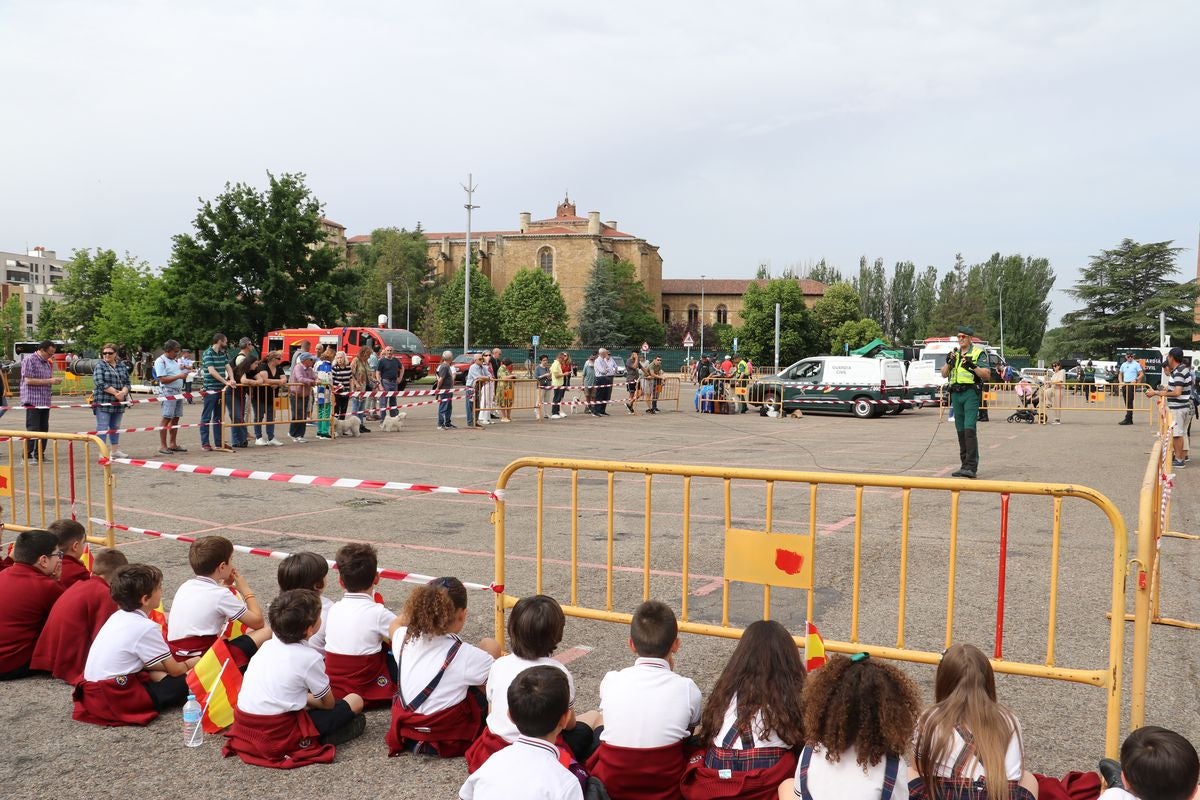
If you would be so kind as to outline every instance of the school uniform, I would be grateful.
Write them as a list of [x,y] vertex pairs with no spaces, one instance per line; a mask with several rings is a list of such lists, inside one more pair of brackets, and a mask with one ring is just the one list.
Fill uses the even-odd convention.
[[334,602],[323,595],[320,597],[322,608],[320,626],[317,632],[305,642],[309,646],[324,655],[326,651],[325,645],[329,613],[334,603]]
[[486,689],[489,710],[486,720],[486,727],[465,754],[469,774],[475,772],[495,753],[509,746],[521,736],[514,722],[508,717],[507,689],[520,673],[529,668],[545,665],[554,666],[566,674],[569,687],[571,708],[574,706],[575,692],[572,676],[563,664],[550,657],[529,660],[510,654],[495,660],[489,672]]
[[64,590],[76,583],[85,580],[91,576],[90,570],[76,557],[68,554],[63,555],[59,581]]
[[236,754],[244,763],[265,767],[288,769],[316,763],[332,763],[337,749],[333,745],[322,744],[319,739],[352,719],[354,715],[342,699],[330,710],[307,709],[308,693],[320,700],[332,691],[320,653],[301,642],[287,644],[273,637],[263,644],[246,671],[238,697],[233,724],[224,735],[228,737],[221,753],[226,757]]
[[0,680],[22,677],[27,674],[36,643],[52,607],[63,592],[62,586],[53,578],[42,573],[32,566],[24,563],[14,563],[10,568],[0,572]]
[[[245,602],[227,587],[206,576],[196,576],[184,582],[176,591],[169,614],[167,639],[174,656],[181,660],[204,654],[222,633],[229,622],[240,619],[248,610]],[[250,637],[239,637],[230,643],[239,645],[231,650],[236,666],[243,669],[256,649]]]
[[45,671],[73,686],[82,678],[90,647],[104,624],[118,607],[111,597],[109,584],[102,577],[92,576],[74,584],[62,594],[51,610],[33,652],[30,665],[31,669]]
[[131,612],[117,609],[102,626],[88,653],[81,680],[75,687],[73,716],[76,720],[104,726],[145,725],[157,717],[161,709],[184,701],[187,691],[185,676],[168,676],[157,682],[151,682],[146,671],[148,667],[159,664],[172,657],[168,645],[163,639],[160,626],[140,610]]
[[389,628],[396,615],[367,593],[347,592],[341,601],[334,603],[329,611],[325,639],[325,668],[336,695],[343,696],[349,693],[358,693],[369,706],[385,707],[392,702],[395,686],[391,677],[383,644],[389,633]]
[[[940,790],[940,796],[955,800],[974,800],[987,797],[982,763],[976,755],[974,737],[970,730],[960,725],[953,729],[953,744],[950,750],[935,767],[935,774]],[[1015,727],[1008,744],[1005,757],[1005,768],[1011,800],[1032,800],[1032,795],[1017,783],[1023,774],[1023,767],[1020,724],[1013,718]],[[933,795],[918,777],[909,783],[909,796],[920,800]],[[922,726],[918,723],[918,734]]]
[[680,784],[680,791],[684,800],[711,800],[717,798],[741,798],[745,800],[773,800],[777,795],[778,786],[795,772],[797,760],[794,750],[772,731],[765,729],[761,712],[741,728],[737,724],[736,694],[726,711],[722,728],[708,748],[690,757]]
[[483,729],[483,717],[480,701],[469,691],[486,681],[494,660],[491,655],[451,634],[417,637],[405,643],[406,627],[401,627],[396,632],[393,642],[397,671],[398,685],[392,708],[392,718],[387,737],[389,756],[398,755],[406,750],[421,753],[432,753],[442,757],[462,756]]
[[583,800],[583,792],[579,779],[562,763],[559,748],[544,740],[519,735],[513,745],[496,754],[478,770],[470,775],[458,793],[461,800],[510,800],[517,797],[526,800]]
[[802,748],[795,775],[794,796],[802,800],[907,800],[910,791],[906,782],[908,768],[901,756],[887,756],[875,765],[863,766],[857,763],[857,750],[852,746],[842,753],[836,762],[829,761],[825,749],[819,744]]
[[611,795],[646,800],[672,800],[679,796],[679,783],[686,766],[684,742],[701,717],[701,692],[691,679],[675,674],[667,660],[658,658],[638,658],[633,666],[617,672],[609,672],[602,681],[600,689],[600,708],[605,724],[599,731],[600,745],[587,763],[589,773],[600,779]]

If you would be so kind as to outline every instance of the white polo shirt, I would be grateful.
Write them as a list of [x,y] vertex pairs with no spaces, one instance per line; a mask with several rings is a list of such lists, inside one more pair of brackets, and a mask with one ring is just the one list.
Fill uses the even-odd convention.
[[380,651],[382,642],[388,637],[389,627],[396,615],[382,604],[375,602],[372,596],[365,593],[355,593],[347,592],[341,600],[333,604],[323,622],[325,629],[324,645],[327,652],[350,656],[372,655]]
[[516,797],[525,800],[583,800],[583,793],[579,779],[559,762],[557,746],[543,740],[520,736],[513,745],[494,754],[475,772],[469,776],[458,793],[461,800],[511,800]]
[[[750,725],[753,742],[753,748],[773,747],[784,748],[791,748],[788,744],[782,741],[774,732],[765,729],[761,711],[754,716]],[[729,732],[737,722],[736,705],[737,698],[736,693],[726,711],[720,732],[709,745],[721,746]],[[739,750],[744,748],[740,737],[735,736],[731,749]]]
[[272,638],[260,646],[245,672],[237,704],[242,712],[261,715],[273,715],[304,709],[307,705],[307,696],[311,692],[318,700],[331,690],[321,654],[302,642],[287,644],[276,638]]
[[[393,640],[393,650],[399,667],[399,686],[406,702],[411,702],[433,679],[441,668],[451,647],[460,638],[451,634],[417,637],[405,644],[406,627],[399,627]],[[469,687],[484,685],[494,661],[492,656],[475,646],[464,642],[438,685],[416,712],[427,715],[455,706],[465,698]]]
[[633,667],[607,673],[600,685],[600,710],[604,719],[604,726],[600,736],[602,742],[626,748],[654,748],[667,746],[685,739],[700,720],[701,694],[696,684],[689,678],[675,674],[667,660],[656,658],[637,658]]
[[321,599],[322,609],[319,630],[305,642],[323,655],[326,651],[326,633],[330,610],[334,606],[334,602],[322,594]]
[[[886,774],[886,759],[881,759],[876,765],[865,767],[857,763],[857,750],[852,746],[842,753],[836,763],[828,761],[826,751],[819,745],[814,745],[807,774],[806,785],[813,800],[879,800]],[[908,800],[908,768],[903,758],[900,758],[891,800]],[[794,797],[803,798],[800,782],[800,766],[798,762],[795,777]]]
[[229,621],[238,619],[248,611],[245,603],[226,586],[222,586],[209,577],[196,576],[182,583],[174,595],[168,620],[168,642],[192,636],[208,636],[221,634]]
[[141,610],[130,612],[119,609],[109,617],[99,631],[88,652],[84,670],[84,680],[97,681],[138,673],[148,666],[156,664],[171,656],[170,651],[162,636],[161,627],[146,616]]
[[527,660],[510,653],[495,660],[488,675],[486,693],[489,703],[489,712],[487,718],[487,725],[490,730],[510,743],[516,741],[520,734],[514,722],[508,717],[507,689],[522,671],[533,667],[547,665],[556,667],[566,674],[569,687],[571,707],[574,705],[575,693],[572,676],[565,666],[552,658],[546,657],[534,660]]

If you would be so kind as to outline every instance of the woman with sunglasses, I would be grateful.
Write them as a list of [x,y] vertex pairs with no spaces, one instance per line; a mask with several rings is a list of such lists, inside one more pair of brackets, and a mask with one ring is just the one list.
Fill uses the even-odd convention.
[[98,436],[102,442],[107,442],[111,445],[110,456],[117,458],[128,458],[128,455],[119,449],[119,427],[130,395],[131,387],[127,365],[119,361],[115,344],[107,343],[101,349],[101,360],[96,363],[93,374],[94,389],[93,394],[93,410],[96,416]]

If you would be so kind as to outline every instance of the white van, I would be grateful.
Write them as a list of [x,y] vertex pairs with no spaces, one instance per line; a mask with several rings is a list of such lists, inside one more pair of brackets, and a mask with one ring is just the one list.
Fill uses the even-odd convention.
[[804,359],[782,370],[777,375],[761,378],[748,388],[748,401],[752,406],[782,401],[785,412],[792,410],[832,412],[849,412],[860,418],[874,418],[887,411],[897,413],[914,405],[909,403],[883,404],[870,401],[906,399],[903,362],[897,359],[881,359],[856,356],[818,356]]
[[[952,337],[938,337],[924,340],[921,350],[916,360],[910,362],[906,376],[910,395],[927,397],[936,396],[941,388],[947,383],[947,378],[943,377],[940,372],[950,352],[958,348],[957,339]],[[989,357],[982,366],[996,367],[1002,360],[998,351],[987,342],[977,339],[972,339],[973,345],[981,347]]]

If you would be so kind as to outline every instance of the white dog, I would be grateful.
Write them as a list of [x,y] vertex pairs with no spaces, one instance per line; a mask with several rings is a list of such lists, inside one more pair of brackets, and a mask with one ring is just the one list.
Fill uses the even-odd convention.
[[356,416],[345,419],[339,419],[335,420],[336,435],[340,437],[344,436],[357,437],[360,435],[360,423]]
[[387,432],[400,432],[403,422],[407,416],[407,412],[401,411],[394,416],[384,413],[380,425],[381,430]]

